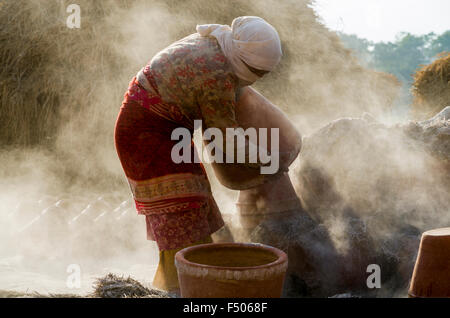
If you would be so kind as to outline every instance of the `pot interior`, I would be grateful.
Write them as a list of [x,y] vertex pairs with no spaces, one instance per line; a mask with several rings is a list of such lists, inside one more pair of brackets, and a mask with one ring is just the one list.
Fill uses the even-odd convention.
[[263,248],[246,246],[224,246],[214,247],[206,246],[206,247],[195,249],[185,254],[185,259],[193,263],[219,267],[254,267],[266,265],[276,261],[278,257],[276,254],[269,250]]

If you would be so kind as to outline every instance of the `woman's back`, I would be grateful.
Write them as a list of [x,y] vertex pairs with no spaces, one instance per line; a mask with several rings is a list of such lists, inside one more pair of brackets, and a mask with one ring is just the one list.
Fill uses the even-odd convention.
[[[232,104],[236,99],[236,95],[238,88],[238,79],[232,71],[232,67],[223,53],[216,39],[212,37],[203,37],[198,34],[194,34],[174,43],[157,54],[144,69],[144,74],[153,78],[163,102],[177,106],[186,117],[192,122],[196,119],[204,119],[211,118],[210,124],[214,124],[214,118],[226,118],[230,116],[234,117],[234,108]],[[220,127],[221,123],[215,123]]]

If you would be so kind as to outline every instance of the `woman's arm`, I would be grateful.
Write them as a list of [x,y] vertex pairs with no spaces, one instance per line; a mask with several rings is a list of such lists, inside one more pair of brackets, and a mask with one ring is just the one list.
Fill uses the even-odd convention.
[[[254,144],[249,138],[236,129],[239,125],[236,119],[235,111],[237,98],[239,98],[239,93],[234,84],[232,76],[210,80],[203,85],[201,93],[198,100],[199,105],[202,115],[204,129],[213,128],[219,129],[223,137],[221,144],[214,143],[216,150],[220,149],[224,156],[224,163],[228,154],[229,159],[236,163],[239,159],[237,155],[239,151],[245,151],[245,165],[251,167],[257,168],[264,164],[258,161],[257,151],[257,137]],[[229,139],[234,141],[233,154],[226,145],[227,135]],[[232,128],[239,137],[235,138],[233,135],[227,134],[227,128]],[[256,160],[250,160],[255,158],[249,155],[249,148],[253,148],[253,151],[256,155]],[[238,138],[245,138],[245,144],[239,144],[237,141]]]

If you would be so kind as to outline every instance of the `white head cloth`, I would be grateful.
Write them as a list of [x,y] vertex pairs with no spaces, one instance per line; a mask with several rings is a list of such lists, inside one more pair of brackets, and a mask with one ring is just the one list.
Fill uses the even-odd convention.
[[279,36],[275,28],[261,18],[251,16],[237,17],[232,23],[232,26],[215,24],[197,25],[197,32],[202,36],[214,36],[218,41],[224,54],[230,62],[236,75],[243,80],[253,83],[260,77],[250,71],[242,61],[255,69],[267,71],[272,71],[280,61],[282,56],[282,50]]

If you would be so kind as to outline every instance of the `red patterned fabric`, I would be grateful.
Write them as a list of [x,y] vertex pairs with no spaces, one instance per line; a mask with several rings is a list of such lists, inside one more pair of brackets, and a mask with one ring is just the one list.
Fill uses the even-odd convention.
[[[180,126],[190,130],[193,136],[193,124],[196,119],[202,120],[205,126],[220,128],[225,134],[226,128],[238,127],[235,115],[236,97],[239,91],[238,79],[233,72],[216,39],[193,34],[169,46],[155,55],[142,72],[148,81],[141,83],[135,77],[130,84],[117,120],[115,132],[115,142],[117,151],[134,197],[138,213],[146,216],[148,238],[156,240],[160,250],[183,248],[204,238],[221,228],[224,224],[218,208],[212,196],[209,184],[203,166],[195,163],[187,163],[175,164],[171,158],[171,149],[177,142],[171,140],[172,131]],[[192,143],[192,162],[194,162],[195,149]]]
[[214,127],[220,129],[225,134],[227,128],[238,127],[235,113],[236,97],[239,92],[239,81],[216,39],[212,37],[202,37],[197,33],[186,37],[174,43],[156,54],[143,70],[152,87],[156,89],[166,104],[172,107],[176,106],[188,122],[184,127],[192,127],[195,119],[202,119],[205,127]]
[[181,212],[173,213],[159,213],[147,216],[146,220],[148,230],[147,234],[149,240],[155,240],[161,250],[171,250],[185,247],[205,238],[204,233],[212,234],[223,226],[223,222],[219,211],[213,200],[210,202],[200,201]]
[[[184,115],[173,105],[166,105],[158,95],[156,91],[148,92],[133,79],[127,92],[116,123],[115,132],[115,144],[118,155],[132,191],[138,213],[146,217],[148,239],[156,241],[160,250],[170,250],[184,247],[204,238],[220,229],[224,224],[222,217],[212,195],[209,183],[203,165],[196,163],[187,163],[175,164],[171,158],[171,149],[178,141],[171,141],[171,134],[173,130],[181,126],[186,127]],[[192,162],[194,162],[195,147],[192,142]]]

